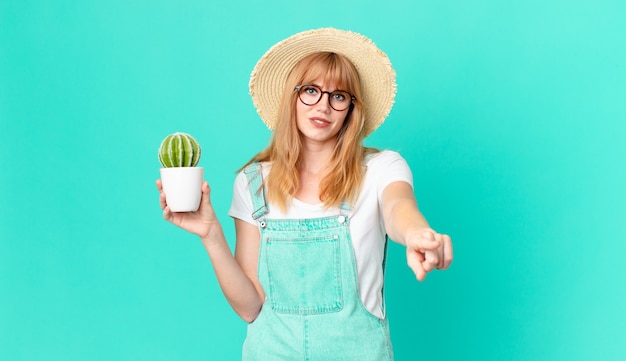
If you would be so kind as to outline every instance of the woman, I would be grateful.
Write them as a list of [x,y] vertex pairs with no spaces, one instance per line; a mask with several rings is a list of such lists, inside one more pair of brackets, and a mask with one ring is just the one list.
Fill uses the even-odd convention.
[[417,207],[412,188],[412,175],[405,161],[398,153],[365,148],[362,140],[381,124],[391,109],[395,95],[395,74],[387,57],[368,39],[358,34],[329,28],[308,31],[294,35],[273,46],[257,63],[250,80],[251,96],[261,118],[274,133],[270,145],[243,167],[235,182],[233,201],[229,213],[236,221],[236,250],[233,258],[210,202],[208,183],[204,183],[200,210],[190,213],[172,213],[167,206],[161,184],[157,181],[164,218],[200,237],[210,257],[222,290],[232,307],[249,325],[243,352],[243,360],[392,360],[393,356],[383,298],[383,278],[387,237],[406,246],[408,263],[419,281],[435,268],[447,269],[453,259],[450,238],[431,229]]

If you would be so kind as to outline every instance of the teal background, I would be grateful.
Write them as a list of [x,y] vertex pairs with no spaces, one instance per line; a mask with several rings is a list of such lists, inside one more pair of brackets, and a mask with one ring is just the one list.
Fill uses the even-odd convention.
[[425,282],[417,283],[406,265],[402,246],[390,246],[387,279],[388,310],[397,360],[623,360],[626,354],[626,224],[626,2],[604,0],[511,2],[491,0],[447,1],[260,1],[238,2],[3,0],[0,7],[0,360],[238,360],[246,326],[226,304],[200,241],[162,220],[154,182],[158,175],[157,147],[164,136],[177,130],[194,134],[203,147],[202,165],[213,190],[212,198],[231,246],[234,242],[234,226],[227,215],[236,169],[267,144],[270,134],[257,116],[247,92],[248,75],[259,57],[275,42],[303,29],[330,26],[357,31],[370,37],[390,56],[399,77],[396,104],[384,125],[367,140],[367,145],[401,151],[414,171],[416,194],[422,210],[434,228],[452,235],[456,259],[449,271],[431,273]]

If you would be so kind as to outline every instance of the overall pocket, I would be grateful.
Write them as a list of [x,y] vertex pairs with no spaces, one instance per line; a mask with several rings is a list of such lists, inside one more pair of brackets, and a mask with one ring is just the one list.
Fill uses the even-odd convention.
[[315,314],[337,312],[341,310],[343,306],[341,275],[340,243],[337,236],[330,235],[326,237],[318,237],[291,239],[271,238],[266,240],[266,254],[269,288],[269,300],[274,311],[283,313],[300,314]]

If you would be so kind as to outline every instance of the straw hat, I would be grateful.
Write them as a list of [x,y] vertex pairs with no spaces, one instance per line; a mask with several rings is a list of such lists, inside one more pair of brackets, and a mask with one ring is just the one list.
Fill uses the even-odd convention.
[[366,117],[365,134],[368,135],[384,122],[393,105],[396,91],[395,72],[387,56],[368,38],[358,33],[330,28],[322,28],[298,33],[283,40],[274,45],[260,58],[252,72],[249,85],[253,103],[258,113],[269,129],[273,130],[276,124],[281,95],[287,78],[294,66],[303,58],[313,53],[325,51],[343,55],[353,63],[359,74],[362,87],[362,94]]

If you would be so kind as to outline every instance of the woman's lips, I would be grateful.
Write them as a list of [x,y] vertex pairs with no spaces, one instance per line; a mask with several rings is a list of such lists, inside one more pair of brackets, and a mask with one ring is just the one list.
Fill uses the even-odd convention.
[[319,127],[326,127],[330,125],[330,122],[327,120],[323,118],[315,117],[311,118],[310,117],[310,121],[314,126]]

